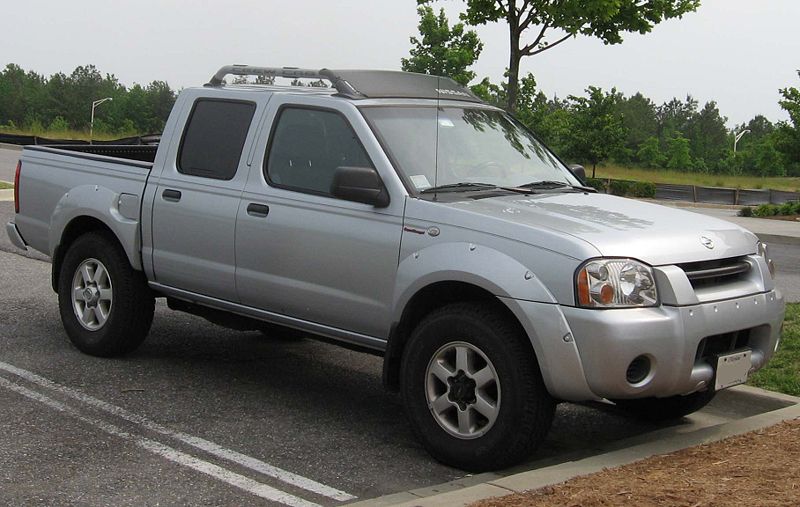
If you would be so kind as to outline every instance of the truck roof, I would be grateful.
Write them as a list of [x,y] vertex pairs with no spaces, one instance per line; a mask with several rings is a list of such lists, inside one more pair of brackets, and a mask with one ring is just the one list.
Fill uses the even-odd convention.
[[[229,65],[221,68],[205,86],[216,88],[226,86],[224,79],[227,75],[275,77],[297,79],[302,78],[309,79],[326,80],[331,83],[331,88],[313,87],[290,87],[292,92],[332,95],[355,100],[388,98],[453,100],[480,103],[484,103],[470,89],[447,77],[397,71],[375,70],[335,70],[327,69],[315,70],[290,67],[257,67],[245,65]],[[262,90],[265,89],[287,91],[287,86],[246,84],[232,86]]]

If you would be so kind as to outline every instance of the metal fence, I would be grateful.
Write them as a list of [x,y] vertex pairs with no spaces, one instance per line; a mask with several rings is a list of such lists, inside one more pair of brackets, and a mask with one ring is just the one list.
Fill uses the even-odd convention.
[[[89,145],[88,141],[64,139],[55,139],[36,136],[9,134],[0,133],[0,143],[23,145]],[[160,140],[160,134],[151,134],[147,135],[123,138],[107,141],[92,140],[92,144],[103,145],[149,145],[158,144]]]
[[[689,185],[667,184],[656,183],[656,199],[735,205],[781,204],[792,201],[800,201],[800,192],[791,192],[767,189],[742,189],[718,187],[712,187]],[[606,183],[606,188],[611,188],[612,179],[603,179]]]

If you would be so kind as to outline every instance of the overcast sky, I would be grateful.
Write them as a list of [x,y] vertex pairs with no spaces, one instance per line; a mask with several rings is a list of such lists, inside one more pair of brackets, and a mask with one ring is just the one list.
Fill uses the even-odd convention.
[[[236,63],[271,66],[396,69],[410,48],[409,37],[417,32],[416,0],[342,0],[246,1],[114,0],[30,0],[23,2],[5,2],[0,19],[0,64],[16,63],[26,69],[49,75],[59,71],[70,73],[77,65],[94,64],[103,72],[115,74],[125,85],[166,79],[173,88],[201,85],[223,64]],[[800,36],[796,27],[800,12],[799,0],[704,0],[698,12],[658,25],[650,35],[627,35],[622,45],[605,46],[597,40],[578,37],[535,57],[523,59],[522,72],[533,72],[541,90],[550,95],[580,94],[587,85],[618,89],[628,95],[640,91],[658,103],[691,93],[701,103],[715,99],[732,126],[761,113],[774,121],[788,118],[777,104],[779,87],[800,86],[796,71],[800,66]],[[479,76],[500,80],[508,59],[507,28],[500,23],[477,28],[486,48],[475,68]],[[453,22],[464,3],[458,0],[444,0],[434,5],[445,7]]]

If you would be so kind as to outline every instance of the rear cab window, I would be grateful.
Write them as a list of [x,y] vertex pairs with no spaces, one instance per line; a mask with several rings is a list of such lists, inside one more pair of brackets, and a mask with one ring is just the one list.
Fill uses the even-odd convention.
[[247,136],[257,105],[252,102],[232,100],[206,99],[198,99],[195,103],[186,125],[179,150],[177,168],[180,173],[195,176],[220,180],[230,180],[235,176]]

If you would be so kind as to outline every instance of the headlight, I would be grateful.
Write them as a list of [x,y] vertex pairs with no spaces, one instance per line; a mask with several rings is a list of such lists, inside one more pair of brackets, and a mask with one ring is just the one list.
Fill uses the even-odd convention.
[[757,245],[758,245],[758,254],[763,257],[768,267],[768,269],[772,279],[774,279],[775,275],[775,265],[769,254],[768,248],[766,243],[759,241]]
[[658,299],[655,279],[652,268],[636,260],[615,258],[616,259],[595,259],[588,261],[576,272],[576,286],[577,302],[579,306],[594,308],[650,307],[658,305]]

